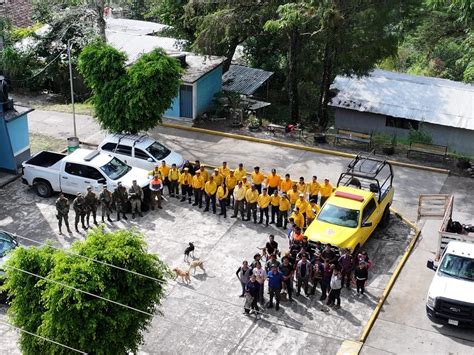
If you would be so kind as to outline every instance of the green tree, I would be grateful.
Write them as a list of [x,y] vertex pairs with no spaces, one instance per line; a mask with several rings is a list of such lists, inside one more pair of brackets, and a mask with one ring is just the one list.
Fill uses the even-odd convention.
[[162,115],[171,105],[179,90],[182,68],[177,60],[166,55],[163,50],[157,49],[147,54],[142,55],[134,64],[126,67],[126,55],[110,46],[99,41],[84,48],[79,57],[79,70],[83,77],[85,82],[93,91],[92,102],[94,106],[98,121],[103,128],[115,133],[125,132],[132,133],[149,130],[161,122]]
[[[150,325],[152,316],[144,313],[140,313],[57,284],[61,283],[106,298],[151,314],[155,314],[164,294],[166,280],[170,274],[168,267],[155,255],[148,253],[142,235],[132,230],[123,230],[107,233],[98,227],[89,232],[87,240],[73,243],[71,251],[84,257],[76,256],[51,247],[31,248],[17,248],[7,262],[6,271],[7,279],[5,285],[12,299],[8,314],[13,324],[26,330],[88,353],[103,354],[125,354],[138,351],[138,346],[143,342],[142,332]],[[64,354],[69,352],[63,348],[21,332],[19,344],[21,349],[25,354]],[[94,262],[86,258],[91,258],[155,278],[160,282],[105,265]],[[18,270],[24,270],[42,276],[46,281]]]

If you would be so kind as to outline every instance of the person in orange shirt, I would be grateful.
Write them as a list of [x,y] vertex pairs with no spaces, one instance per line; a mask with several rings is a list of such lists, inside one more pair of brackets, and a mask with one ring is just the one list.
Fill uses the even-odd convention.
[[227,189],[228,189],[227,206],[231,206],[233,209],[234,203],[233,198],[233,191],[237,184],[237,179],[234,174],[234,171],[230,170],[228,175],[226,176],[225,181]]
[[330,196],[331,195],[333,190],[333,186],[330,183],[328,178],[324,179],[324,183],[325,184],[321,185],[320,192],[321,196],[320,203],[321,208]]
[[263,215],[265,215],[266,221],[266,226],[270,225],[269,224],[269,205],[271,201],[271,197],[267,192],[267,188],[263,188],[262,192],[263,193],[258,196],[257,202],[259,207],[260,217],[259,224],[263,224]]
[[286,178],[282,180],[280,184],[280,188],[281,192],[285,193],[289,193],[287,192],[290,191],[294,183],[293,182],[290,178],[290,174],[286,174],[285,177]]
[[254,166],[254,171],[251,175],[252,180],[252,184],[254,184],[256,189],[260,195],[261,191],[262,193],[262,183],[263,183],[265,178],[263,174],[260,171],[260,169],[257,165],[255,168]]
[[271,195],[271,199],[270,203],[271,207],[271,220],[270,224],[278,223],[279,215],[279,207],[281,198],[278,193],[278,190],[274,190],[273,194]]
[[226,212],[228,192],[228,190],[224,181],[223,181],[219,187],[218,187],[216,195],[217,195],[217,199],[218,199],[221,212],[220,211],[219,215],[223,215],[225,219],[227,217]]
[[222,164],[223,165],[218,168],[219,173],[224,179],[229,175],[230,171],[229,167],[227,166],[227,162],[223,162]]
[[318,196],[320,189],[320,185],[318,181],[317,180],[317,176],[313,176],[312,178],[312,182],[309,185],[309,189],[310,201],[312,200],[316,200],[316,204],[318,200]]
[[266,180],[266,184],[268,189],[268,194],[272,196],[274,191],[279,189],[281,181],[281,180],[280,176],[276,174],[276,169],[272,169],[271,172],[271,174],[267,176]]
[[238,181],[242,181],[242,178],[247,176],[247,172],[244,168],[242,163],[239,163],[238,167],[239,168],[235,169],[234,174]]
[[298,185],[294,184],[291,190],[287,192],[288,197],[291,205],[292,205],[293,208],[295,204],[299,197],[299,191],[297,190],[297,186]]
[[291,238],[293,243],[302,243],[304,238],[301,227],[297,226],[293,232]]

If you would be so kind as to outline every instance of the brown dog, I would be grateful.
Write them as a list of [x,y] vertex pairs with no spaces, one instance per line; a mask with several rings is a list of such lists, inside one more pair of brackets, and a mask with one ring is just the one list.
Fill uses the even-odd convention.
[[181,281],[187,283],[185,284],[190,284],[191,282],[189,272],[183,270],[177,267],[172,270],[174,271],[176,275],[175,280],[179,277],[181,277]]
[[198,259],[190,262],[189,274],[193,269],[193,274],[195,274],[196,270],[197,266],[198,267],[206,273],[206,271],[204,267],[204,262],[205,261]]

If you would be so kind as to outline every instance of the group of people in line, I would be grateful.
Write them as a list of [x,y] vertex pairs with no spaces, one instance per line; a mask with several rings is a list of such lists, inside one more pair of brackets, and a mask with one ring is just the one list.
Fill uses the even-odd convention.
[[237,270],[236,274],[241,284],[242,290],[240,297],[245,297],[244,314],[249,315],[252,311],[258,317],[260,313],[259,305],[265,306],[265,284],[267,284],[269,297],[265,307],[279,309],[281,299],[287,299],[292,302],[296,284],[296,297],[300,296],[302,290],[307,297],[315,294],[319,285],[321,294],[320,301],[326,301],[327,306],[337,309],[341,307],[341,291],[344,286],[350,288],[352,283],[356,285],[357,295],[364,295],[366,283],[368,279],[368,271],[372,264],[366,251],[362,251],[355,256],[348,250],[343,250],[339,253],[330,244],[322,245],[318,242],[314,244],[309,243],[307,237],[298,238],[299,228],[295,224],[289,230],[289,251],[282,253],[273,235],[269,235],[269,239],[261,253],[255,254],[251,263],[245,260]]

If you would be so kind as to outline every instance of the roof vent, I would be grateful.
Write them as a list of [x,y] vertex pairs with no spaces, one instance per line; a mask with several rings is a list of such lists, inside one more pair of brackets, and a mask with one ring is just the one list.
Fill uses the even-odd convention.
[[180,62],[180,65],[183,69],[186,68],[187,65],[186,60],[186,54],[175,54],[177,55],[172,55],[170,56],[176,59]]

